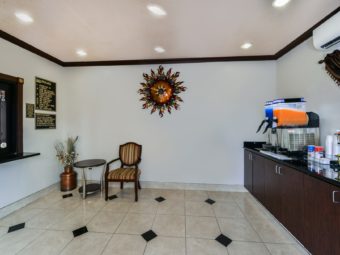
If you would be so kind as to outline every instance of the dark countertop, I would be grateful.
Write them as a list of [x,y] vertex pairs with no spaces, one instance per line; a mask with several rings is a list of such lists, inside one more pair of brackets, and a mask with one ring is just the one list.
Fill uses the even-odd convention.
[[297,170],[303,173],[314,177],[318,179],[326,182],[340,188],[340,169],[334,166],[318,164],[318,163],[296,159],[290,160],[283,160],[277,159],[268,155],[261,153],[259,149],[261,143],[245,143],[244,148],[265,158],[269,159],[278,163]]
[[40,153],[33,153],[26,152],[22,153],[14,154],[3,156],[0,157],[0,164],[9,162],[19,160],[26,158],[27,158],[40,155]]

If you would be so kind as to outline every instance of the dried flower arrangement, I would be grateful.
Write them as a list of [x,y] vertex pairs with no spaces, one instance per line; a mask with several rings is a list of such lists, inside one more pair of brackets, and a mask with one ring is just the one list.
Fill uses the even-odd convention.
[[70,137],[67,139],[66,144],[66,150],[64,144],[61,142],[56,143],[55,145],[55,149],[57,153],[56,158],[65,166],[73,166],[73,164],[78,155],[76,152],[75,143],[76,143],[78,139],[78,135],[76,138]]

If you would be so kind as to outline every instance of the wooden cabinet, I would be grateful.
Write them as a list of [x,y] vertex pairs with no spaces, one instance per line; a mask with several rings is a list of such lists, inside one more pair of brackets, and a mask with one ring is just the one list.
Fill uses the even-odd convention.
[[313,255],[322,255],[326,254],[333,255],[339,255],[340,253],[339,241],[340,235],[340,189],[334,186],[306,175],[304,177],[304,219],[303,221],[304,237],[302,241]]
[[303,194],[303,180],[304,174],[294,169],[284,166],[280,165],[278,170],[280,178],[280,187],[281,209],[280,220],[283,225],[299,240],[303,240],[303,235],[304,235],[302,226],[303,214],[304,203]]
[[253,175],[252,158],[252,154],[250,151],[246,150],[244,150],[244,185],[247,190],[251,193],[252,193],[253,187]]
[[314,255],[340,255],[340,188],[313,177],[280,163],[276,160],[272,160],[255,152],[245,151],[245,186],[297,239]]
[[265,163],[267,160],[263,157],[253,153],[252,157],[253,177],[253,186],[252,184],[253,195],[262,203],[264,203],[265,199]]
[[334,204],[335,208],[335,221],[334,226],[335,230],[335,234],[334,238],[338,239],[332,244],[336,247],[334,247],[335,253],[336,255],[340,255],[340,243],[339,239],[340,235],[340,188],[334,188],[334,189],[332,192],[332,196],[333,196],[332,200]]
[[245,150],[244,153],[244,184],[245,188],[257,198],[260,202],[264,202],[264,176],[265,158],[262,157],[249,151]]
[[265,177],[265,205],[268,209],[296,238],[301,239],[303,238],[303,232],[301,226],[301,222],[303,214],[303,174],[291,168],[282,165],[270,160],[266,160]]
[[278,173],[278,164],[275,162],[270,160],[266,160],[265,167],[265,201],[264,203],[268,210],[279,220],[280,220],[281,216],[281,198],[280,189],[281,191],[280,184],[280,177]]

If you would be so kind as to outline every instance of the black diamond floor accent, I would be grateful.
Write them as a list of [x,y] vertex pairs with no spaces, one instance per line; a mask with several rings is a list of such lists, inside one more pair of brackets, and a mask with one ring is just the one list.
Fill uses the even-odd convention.
[[73,195],[72,193],[68,193],[70,194],[66,194],[62,196],[63,198],[64,199],[70,197],[74,196]]
[[88,232],[87,227],[85,226],[80,228],[79,228],[75,230],[73,230],[73,234],[75,238],[76,237],[79,236]]
[[112,195],[107,198],[110,200],[112,200],[118,198],[118,196],[116,195]]
[[164,202],[162,201],[167,200],[165,198],[160,196],[160,197],[155,198],[155,200],[159,202]]
[[215,203],[215,201],[209,198],[206,200],[205,201],[205,202],[211,205]]
[[8,233],[12,232],[25,228],[25,223],[19,223],[21,224],[14,225],[9,227],[8,232]]
[[226,236],[222,234],[218,236],[215,240],[226,247],[232,242],[232,240]]
[[142,236],[147,242],[157,237],[157,234],[151,230],[148,231],[142,234]]

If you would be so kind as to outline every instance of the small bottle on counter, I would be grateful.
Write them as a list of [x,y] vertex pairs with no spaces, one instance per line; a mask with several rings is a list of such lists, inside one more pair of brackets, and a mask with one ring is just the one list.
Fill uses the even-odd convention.
[[322,146],[315,146],[314,160],[319,163],[320,163],[320,159],[323,158],[324,158],[324,147]]
[[307,155],[308,161],[313,161],[315,156],[314,157],[315,151],[315,146],[313,145],[308,145],[307,148],[308,153]]

